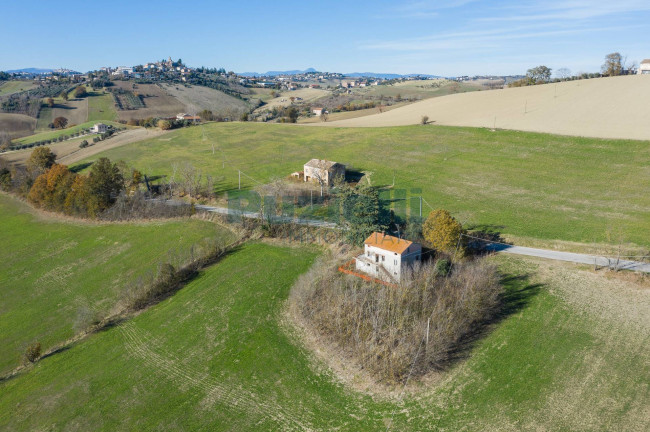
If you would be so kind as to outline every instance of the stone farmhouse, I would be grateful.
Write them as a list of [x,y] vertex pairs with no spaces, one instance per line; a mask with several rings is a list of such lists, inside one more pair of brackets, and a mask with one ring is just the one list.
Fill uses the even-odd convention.
[[421,245],[407,240],[377,232],[373,232],[364,242],[364,253],[356,258],[356,270],[364,273],[377,279],[392,283],[399,282],[404,271],[416,263],[421,261],[422,251]]
[[345,165],[332,161],[317,159],[312,159],[304,165],[303,175],[305,182],[310,181],[318,182],[322,185],[333,186],[335,178],[340,176],[344,178],[346,170]]

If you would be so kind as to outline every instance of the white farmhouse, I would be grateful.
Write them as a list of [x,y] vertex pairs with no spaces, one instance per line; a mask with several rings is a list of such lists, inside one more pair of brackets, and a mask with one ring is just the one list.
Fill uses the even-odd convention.
[[106,124],[100,123],[96,123],[91,129],[92,132],[95,133],[104,133],[107,131],[108,127]]
[[312,112],[315,116],[319,116],[323,113],[324,109],[325,108],[319,107],[314,107],[313,109],[312,107]]
[[405,270],[421,260],[422,250],[421,245],[407,240],[377,232],[373,232],[364,242],[364,253],[356,258],[356,269],[375,278],[389,282],[399,282],[401,277]]
[[334,179],[339,176],[344,178],[346,170],[345,165],[332,161],[317,159],[312,159],[304,165],[304,182],[311,181],[318,182],[322,186],[326,185],[331,187],[334,183]]
[[637,70],[637,74],[650,74],[650,59],[644,59],[640,64]]

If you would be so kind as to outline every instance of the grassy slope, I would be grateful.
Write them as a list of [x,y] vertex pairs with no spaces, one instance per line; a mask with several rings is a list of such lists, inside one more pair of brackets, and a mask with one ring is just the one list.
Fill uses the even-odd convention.
[[121,224],[85,225],[44,220],[33,215],[29,207],[7,196],[0,195],[0,218],[2,246],[0,250],[0,289],[2,300],[0,306],[0,375],[18,365],[25,346],[34,341],[40,341],[46,349],[72,336],[79,313],[85,309],[91,310],[101,317],[112,307],[120,296],[123,285],[148,271],[155,270],[160,261],[165,260],[169,251],[176,248],[186,248],[207,237],[222,237],[226,240],[232,238],[230,233],[210,223],[193,220],[144,224]]
[[161,84],[165,91],[177,99],[184,104],[188,113],[194,114],[206,109],[214,113],[238,118],[241,114],[249,109],[249,104],[245,101],[229,95],[223,92],[210,88],[196,85],[188,86],[177,84]]
[[35,119],[26,115],[9,113],[0,113],[0,131],[8,132],[11,138],[23,137],[32,134],[36,125]]
[[31,81],[22,81],[12,80],[0,84],[0,96],[2,96],[28,90],[37,86]]
[[624,430],[642,430],[650,369],[642,338],[637,333],[612,331],[612,326],[576,310],[552,293],[555,287],[541,287],[525,278],[534,268],[518,260],[499,257],[503,269],[516,276],[507,280],[509,310],[501,323],[474,347],[471,358],[442,376],[439,384],[418,397],[410,397],[398,405],[356,393],[334,383],[327,372],[316,373],[304,351],[296,346],[278,326],[277,320],[293,279],[308,268],[315,255],[313,250],[248,244],[208,270],[174,296],[128,322],[96,335],[67,351],[41,361],[33,370],[0,385],[0,429],[25,430],[48,428],[71,430],[161,429],[184,430],[384,430],[394,411],[393,430],[603,430],[622,425]]
[[440,80],[420,80],[418,81],[408,81],[391,85],[370,86],[362,88],[354,88],[351,93],[355,95],[378,97],[380,96],[391,97],[397,97],[398,95],[405,99],[415,98],[416,99],[423,99],[443,96],[451,94],[477,91],[483,88],[481,85]]
[[[230,124],[212,124],[175,131],[165,136],[118,148],[102,154],[113,160],[123,159],[151,175],[170,174],[172,163],[188,161],[222,181],[217,187],[225,189],[237,188],[237,169],[262,182],[299,170],[310,158],[323,158],[342,162],[358,170],[371,172],[372,185],[391,185],[394,174],[396,188],[420,188],[425,199],[431,206],[447,208],[469,224],[486,225],[501,232],[527,237],[588,242],[632,242],[648,246],[650,196],[646,193],[650,180],[650,147],[647,142],[582,138],[523,132],[435,126],[351,129],[299,127],[286,125],[234,123]],[[242,175],[243,186],[250,187],[257,183]]]
[[[51,130],[26,137],[21,139],[15,140],[16,143],[23,144],[27,144],[39,141],[57,138],[63,135],[69,135],[80,131],[91,127],[97,122],[93,121],[89,121],[84,123],[71,127],[65,129],[57,130]],[[104,123],[113,125],[117,127],[123,127],[125,126],[115,122],[109,121],[104,121]]]
[[35,133],[46,132],[51,132],[49,126],[53,121],[53,111],[51,107],[44,105],[39,112],[36,125]]
[[115,121],[117,118],[117,114],[115,110],[113,96],[108,93],[103,93],[99,91],[92,91],[89,87],[88,106],[88,121]]

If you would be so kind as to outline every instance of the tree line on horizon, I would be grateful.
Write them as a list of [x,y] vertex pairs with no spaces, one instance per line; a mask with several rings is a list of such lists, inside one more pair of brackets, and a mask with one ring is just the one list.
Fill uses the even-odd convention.
[[[559,68],[556,73],[557,77],[552,82],[557,82],[570,80],[617,76],[627,74],[635,68],[635,63],[630,64],[626,64],[627,60],[618,51],[607,55],[599,73],[582,73],[578,75],[572,75],[571,71],[567,68]],[[525,77],[509,84],[509,87],[520,87],[547,83],[551,81],[552,69],[544,65],[541,65],[528,70]]]

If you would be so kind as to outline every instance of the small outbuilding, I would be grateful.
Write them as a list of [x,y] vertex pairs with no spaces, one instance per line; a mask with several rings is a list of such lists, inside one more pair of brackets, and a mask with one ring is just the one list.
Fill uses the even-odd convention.
[[312,108],[312,113],[317,116],[319,116],[324,113],[324,108],[320,107],[316,107]]
[[92,132],[95,133],[103,133],[107,132],[108,128],[109,127],[105,124],[101,123],[96,123],[91,129]]
[[404,271],[416,263],[421,261],[422,252],[422,248],[420,244],[396,237],[377,232],[373,232],[364,242],[364,253],[356,258],[356,270],[360,271],[375,278],[388,282],[399,282]]

